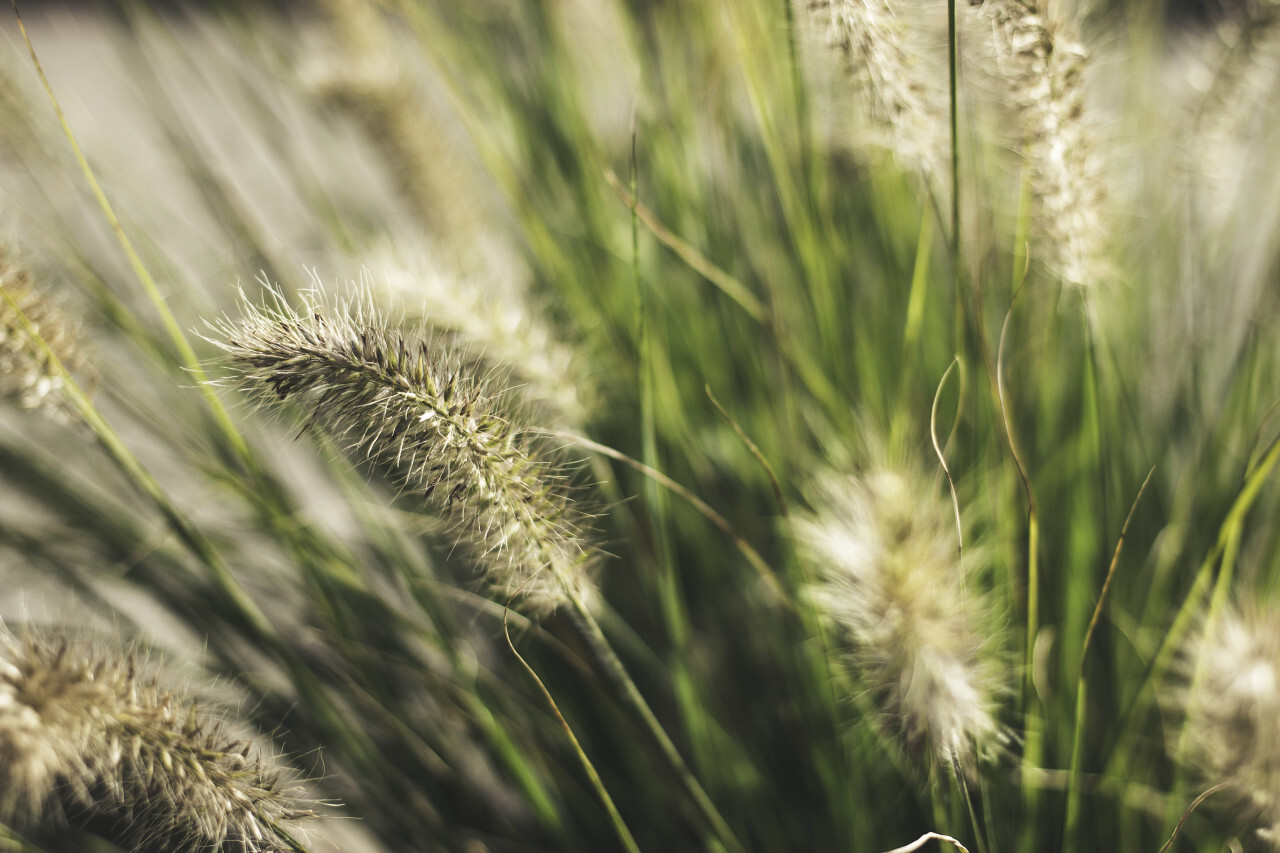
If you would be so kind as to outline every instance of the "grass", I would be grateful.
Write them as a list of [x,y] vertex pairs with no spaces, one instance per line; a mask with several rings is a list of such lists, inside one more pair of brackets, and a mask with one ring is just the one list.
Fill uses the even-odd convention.
[[[529,4],[327,0],[314,8],[174,10],[120,2],[77,17],[25,14],[43,82],[15,20],[0,51],[0,223],[5,235],[0,312],[0,610],[14,634],[90,633],[98,656],[138,643],[218,694],[201,705],[256,731],[302,773],[319,816],[270,839],[225,838],[220,849],[307,850],[1164,850],[1267,849],[1280,818],[1276,757],[1277,425],[1280,349],[1270,331],[1278,252],[1274,29],[1265,3],[1230,25],[1173,26],[1158,5],[832,3]],[[195,850],[200,843],[156,828],[145,796],[118,822],[83,820],[75,808],[16,810],[0,794],[0,850]],[[0,695],[0,769],[20,766],[25,742],[3,734],[35,700],[16,688]]]

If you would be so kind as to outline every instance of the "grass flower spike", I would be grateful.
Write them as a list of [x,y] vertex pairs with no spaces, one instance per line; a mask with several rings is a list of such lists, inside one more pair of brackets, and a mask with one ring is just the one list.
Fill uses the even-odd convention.
[[243,320],[214,325],[238,384],[268,400],[305,399],[313,420],[348,439],[370,459],[395,466],[403,483],[439,504],[456,524],[462,540],[473,548],[488,580],[505,594],[520,594],[536,611],[545,612],[588,592],[586,565],[594,554],[581,535],[584,520],[560,487],[563,474],[543,454],[537,436],[507,419],[506,390],[467,369],[466,360],[449,349],[387,329],[386,324],[362,296],[331,311],[316,294],[297,312],[277,293],[272,305],[260,308],[245,303]]
[[[495,271],[467,271],[454,268],[425,251],[399,252],[387,246],[368,257],[372,274],[392,298],[413,312],[420,304],[423,317],[428,317],[432,328],[446,332],[461,344],[483,355],[483,359],[507,373],[519,394],[541,416],[570,425],[578,425],[586,418],[590,396],[571,347],[557,337],[527,288],[520,284],[527,274],[498,259]],[[497,247],[491,254],[501,259],[504,251]]]
[[41,838],[69,824],[99,834],[130,853],[172,853],[232,849],[249,853],[301,850],[282,825],[313,814],[301,806],[281,774],[253,745],[230,737],[223,724],[190,701],[164,690],[134,654],[50,636],[15,636],[0,627],[0,822]]
[[977,560],[967,553],[963,565],[957,556],[957,535],[952,514],[929,479],[909,470],[876,469],[856,479],[832,475],[820,482],[811,501],[818,509],[797,521],[797,537],[819,574],[810,591],[813,603],[839,634],[838,642],[850,649],[853,674],[866,686],[889,728],[899,730],[911,749],[928,746],[943,766],[971,767],[974,759],[1000,738],[994,711],[1001,688],[999,663],[985,630],[989,606],[971,575]]
[[23,408],[38,410],[62,418],[69,414],[58,393],[62,383],[62,373],[31,333],[33,329],[69,371],[83,367],[84,358],[77,346],[75,330],[54,306],[33,288],[29,271],[13,263],[4,249],[0,246],[0,399],[12,398]]
[[946,173],[945,158],[948,142],[945,83],[945,65],[939,65],[937,45],[924,43],[940,18],[927,21],[928,13],[939,11],[937,7],[900,2],[896,0],[831,0],[810,5],[816,15],[822,10],[828,11],[830,39],[846,56],[849,71],[871,125],[882,130],[884,143],[904,167],[917,170],[930,180],[940,180]]
[[1030,0],[986,0],[976,13],[990,17],[997,75],[1006,84],[1009,98],[1021,115],[1030,161],[1032,190],[1038,210],[1035,222],[1044,242],[1040,252],[1053,270],[1068,284],[1083,286],[1095,283],[1107,267],[1103,262],[1104,228],[1101,218],[1103,187],[1092,132],[1085,111],[1083,77],[1088,60],[1088,51],[1061,26],[1051,24],[1041,3]]
[[1187,686],[1178,699],[1187,716],[1188,753],[1180,757],[1203,774],[1206,784],[1224,784],[1262,825],[1259,835],[1280,846],[1280,614],[1273,608],[1254,607],[1221,613],[1207,631],[1191,641],[1183,663]]

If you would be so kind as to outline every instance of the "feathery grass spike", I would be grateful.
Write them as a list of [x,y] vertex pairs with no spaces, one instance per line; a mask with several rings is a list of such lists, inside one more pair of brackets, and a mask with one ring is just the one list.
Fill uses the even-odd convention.
[[1246,608],[1228,608],[1186,644],[1182,664],[1183,686],[1176,695],[1187,718],[1187,754],[1178,757],[1201,771],[1210,784],[1220,785],[1260,823],[1258,834],[1274,845],[1280,842],[1280,621],[1274,608],[1254,604]]
[[132,853],[176,853],[228,849],[252,853],[279,853],[301,849],[284,825],[312,816],[287,777],[255,744],[235,738],[220,720],[189,699],[166,691],[137,653],[35,632],[17,636],[0,626],[0,823],[43,837],[69,825],[93,831]]
[[852,668],[884,715],[887,728],[900,732],[910,747],[928,746],[943,769],[953,764],[970,769],[976,756],[990,749],[1002,736],[995,714],[997,699],[1003,691],[1000,660],[984,624],[990,608],[976,584],[964,578],[982,559],[969,550],[963,563],[957,559],[956,532],[947,509],[928,479],[909,469],[879,468],[854,478],[832,475],[819,482],[811,499],[816,511],[797,518],[796,537],[819,574],[808,592],[819,611],[839,630],[850,647]]
[[824,0],[809,5],[817,15],[823,9],[829,14],[829,39],[847,58],[849,75],[857,87],[864,113],[871,119],[869,126],[881,131],[883,143],[903,166],[936,181],[948,172],[943,156],[948,149],[948,124],[945,94],[932,51],[919,35],[929,30],[921,24],[932,7],[893,0]]
[[[22,408],[35,409],[60,418],[69,417],[71,410],[58,392],[62,385],[63,374],[50,352],[69,370],[79,370],[85,362],[75,328],[54,305],[34,288],[29,270],[14,263],[4,248],[0,246],[0,399],[14,399]],[[47,352],[32,335],[37,335],[49,347]]]
[[1042,254],[1051,267],[1068,285],[1085,286],[1096,282],[1106,271],[1104,256],[1105,234],[1101,211],[1104,194],[1104,183],[1084,100],[1084,75],[1089,59],[1088,52],[1063,25],[1056,25],[1047,17],[1046,4],[1025,0],[986,0],[979,13],[990,17],[994,43],[995,63],[1022,118],[1031,168],[1032,191],[1038,208],[1037,227],[1043,237]]
[[211,323],[216,335],[210,340],[230,354],[229,366],[238,384],[268,401],[302,398],[310,412],[308,424],[320,423],[371,460],[394,466],[402,483],[436,503],[454,523],[462,541],[472,547],[489,583],[506,594],[519,594],[534,611],[549,612],[572,597],[589,598],[588,565],[595,553],[582,534],[585,518],[562,489],[564,475],[544,451],[540,433],[525,429],[506,417],[512,404],[492,376],[476,376],[460,353],[426,339],[392,330],[363,294],[330,306],[319,291],[312,291],[297,311],[278,292],[261,308],[244,301],[242,320]]

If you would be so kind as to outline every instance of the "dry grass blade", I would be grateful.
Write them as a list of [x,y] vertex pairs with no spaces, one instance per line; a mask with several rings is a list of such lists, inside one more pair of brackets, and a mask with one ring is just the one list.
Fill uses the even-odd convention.
[[934,840],[950,844],[963,853],[968,853],[967,848],[956,839],[950,836],[934,832],[928,832],[909,844],[888,851],[884,853],[912,853],[919,850],[929,841]]

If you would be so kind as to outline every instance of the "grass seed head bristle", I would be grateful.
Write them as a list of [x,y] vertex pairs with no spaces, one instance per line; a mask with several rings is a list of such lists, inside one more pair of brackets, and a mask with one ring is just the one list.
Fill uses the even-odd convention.
[[1188,753],[1179,757],[1202,774],[1207,784],[1225,784],[1254,819],[1261,823],[1260,835],[1280,847],[1280,613],[1273,607],[1256,606],[1240,610],[1228,609],[1188,643],[1183,660],[1183,685],[1176,695],[1187,720]]
[[558,338],[521,282],[528,275],[503,259],[505,252],[497,245],[489,255],[498,259],[493,270],[451,271],[451,265],[426,252],[398,252],[388,248],[373,254],[370,263],[377,281],[395,300],[407,302],[411,310],[416,300],[432,328],[446,332],[468,350],[506,373],[520,397],[553,423],[576,425],[585,419],[590,395],[582,392],[587,383],[580,377],[572,348]]
[[40,344],[41,339],[68,371],[75,371],[83,367],[85,361],[75,328],[55,306],[35,289],[29,271],[13,262],[4,248],[0,245],[0,399],[14,399],[22,408],[33,409],[63,420],[70,418],[72,411],[59,394],[64,375],[56,362]]
[[955,763],[967,769],[1002,738],[995,714],[997,698],[1003,691],[1000,662],[987,630],[991,608],[974,576],[982,557],[968,549],[960,560],[954,517],[932,480],[909,468],[880,468],[856,478],[831,474],[817,482],[810,501],[817,509],[797,520],[798,544],[818,573],[808,593],[820,615],[837,631],[841,648],[848,648],[852,673],[868,691],[889,728],[899,730],[911,750],[927,745],[943,767]]
[[284,824],[314,815],[300,802],[287,777],[255,744],[232,737],[224,723],[191,700],[166,691],[135,652],[45,635],[14,635],[0,627],[0,821],[26,832],[49,833],[69,824],[89,829],[127,851],[192,851],[234,849],[250,853],[272,853],[294,849],[281,834]]
[[1036,207],[1035,225],[1042,242],[1032,250],[1066,283],[1078,286],[1091,285],[1107,275],[1103,216],[1104,183],[1097,158],[1094,133],[1085,104],[1084,76],[1089,60],[1087,51],[1065,26],[1049,21],[1042,4],[1025,0],[986,0],[975,13],[989,20],[982,30],[993,35],[992,57],[997,77],[1003,81],[1009,98],[1020,114],[1030,160],[1032,191]]
[[572,596],[587,596],[590,591],[587,568],[596,553],[582,534],[585,519],[564,491],[565,472],[553,460],[536,433],[509,419],[510,394],[492,375],[478,375],[460,354],[423,336],[392,331],[364,294],[332,307],[315,291],[297,311],[279,293],[263,308],[244,302],[242,320],[216,322],[213,341],[229,354],[228,364],[236,384],[270,402],[295,398],[310,411],[310,419],[351,442],[352,448],[369,459],[392,466],[402,483],[439,507],[454,522],[461,541],[471,547],[490,584],[504,595],[519,594],[533,611],[549,612]]
[[875,141],[890,149],[901,165],[918,172],[942,186],[948,173],[949,127],[947,113],[945,42],[940,53],[935,44],[924,43],[922,37],[936,32],[939,18],[923,19],[942,8],[933,4],[902,3],[897,0],[829,0],[811,5],[817,15],[822,10],[828,12],[830,39],[846,58],[850,75],[858,91],[856,97],[866,120],[860,128],[877,127],[884,137]]

